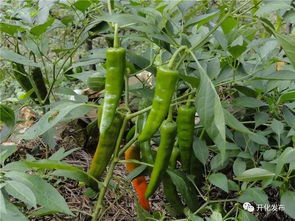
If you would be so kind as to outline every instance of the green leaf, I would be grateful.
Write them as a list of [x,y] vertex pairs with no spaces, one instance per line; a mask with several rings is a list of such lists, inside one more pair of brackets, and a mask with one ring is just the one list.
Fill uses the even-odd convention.
[[141,174],[143,173],[143,171],[148,167],[145,165],[141,165],[137,167],[133,170],[133,171],[128,174],[127,179],[127,180],[131,181],[130,182]]
[[2,122],[6,124],[9,128],[12,128],[15,124],[15,118],[14,111],[9,107],[5,105],[1,104],[0,105],[0,122]]
[[231,32],[232,29],[237,26],[238,23],[236,19],[232,17],[227,17],[229,18],[226,18],[224,22],[221,25],[222,31],[223,29],[224,34],[229,34],[227,33]]
[[217,211],[213,211],[209,219],[206,220],[211,221],[223,221],[222,216],[222,214],[221,213]]
[[276,71],[272,73],[266,75],[266,74],[255,77],[255,79],[260,80],[295,80],[295,73],[294,71],[286,70],[279,70],[281,71]]
[[33,192],[36,198],[37,204],[38,204],[46,208],[57,212],[61,212],[69,215],[73,215],[64,199],[59,193],[56,189],[55,189],[49,184],[38,176],[36,175],[32,175],[20,172],[12,171],[5,173],[5,176],[17,181],[21,182],[30,188]]
[[238,221],[239,220],[244,221],[259,221],[257,217],[247,211],[243,210],[240,210],[238,218],[239,217]]
[[8,49],[2,48],[0,48],[0,58],[17,63],[29,66],[40,67],[41,67],[40,64],[36,63],[33,61],[19,54],[15,53],[15,52]]
[[273,119],[271,125],[272,130],[278,135],[281,135],[283,132],[284,128],[284,124],[281,122],[275,119]]
[[291,91],[289,92],[283,93],[279,98],[277,102],[277,104],[281,104],[285,102],[286,101],[294,100],[295,98],[295,91]]
[[266,193],[264,192],[262,188],[256,187],[252,187],[254,188],[249,188],[244,191],[240,197],[238,197],[237,201],[242,203],[247,202],[251,202],[253,201],[257,203],[258,204],[268,204],[268,197]]
[[228,111],[226,109],[222,110],[224,111],[225,121],[226,125],[227,125],[232,128],[243,133],[250,134],[252,134],[252,132],[239,121]]
[[291,62],[294,68],[295,68],[295,39],[292,38],[288,36],[277,33],[275,33],[275,35],[278,41],[281,45],[285,52],[287,56]]
[[273,12],[279,10],[287,10],[293,8],[285,1],[281,1],[279,2],[273,1],[268,2],[268,3],[261,6],[260,7],[256,12],[255,14],[258,16],[261,16],[272,13]]
[[273,149],[269,149],[271,150],[266,150],[263,154],[263,159],[268,161],[272,160],[276,157],[277,151]]
[[253,181],[262,180],[276,176],[275,175],[275,174],[267,170],[260,168],[254,168],[247,170],[242,173],[242,174],[235,178],[236,180],[245,181]]
[[83,170],[79,168],[63,162],[53,160],[43,159],[42,160],[30,161],[24,161],[27,165],[33,168],[33,167],[37,168],[46,169],[60,169],[74,171],[83,171]]
[[218,95],[213,84],[208,76],[197,60],[196,61],[197,65],[200,71],[201,76],[201,80],[199,86],[198,96],[196,96],[196,101],[197,111],[200,116],[201,122],[209,136],[214,142],[217,146],[221,154],[222,160],[224,160],[225,150],[225,123],[223,109]]
[[209,158],[209,151],[205,141],[201,140],[198,138],[194,138],[193,147],[194,154],[197,159],[205,166],[207,162],[208,156]]
[[29,221],[18,209],[18,208],[8,201],[9,200],[4,199],[5,201],[6,209],[6,213],[0,213],[0,220],[3,221]]
[[215,173],[217,174],[211,174],[208,178],[209,182],[214,185],[218,187],[226,192],[228,192],[228,182],[227,178],[224,174],[220,173]]
[[5,199],[2,193],[2,191],[0,188],[0,217],[1,219],[1,214],[6,213],[7,213]]
[[283,116],[285,120],[290,127],[295,129],[295,115],[291,112],[287,106],[283,106]]
[[88,174],[86,172],[82,171],[71,171],[67,170],[57,169],[50,174],[54,176],[58,176],[65,177],[71,179],[88,184],[90,180]]
[[232,105],[245,107],[252,108],[256,108],[264,106],[267,106],[267,104],[263,102],[252,97],[248,97],[242,96],[244,97],[239,97],[235,99],[232,103],[234,104]]
[[4,165],[5,160],[15,152],[16,152],[17,148],[17,146],[15,145],[0,145],[0,164],[3,165]]
[[11,181],[6,181],[6,184],[5,189],[9,194],[15,198],[20,200],[27,204],[29,207],[33,207],[36,208],[36,198],[34,194],[31,189],[27,186],[20,182],[15,181],[13,180],[9,180]]
[[10,35],[14,35],[14,34],[19,32],[20,31],[24,31],[25,29],[23,27],[16,25],[0,22],[0,31],[3,32],[4,32]]
[[286,191],[281,197],[280,204],[284,206],[284,212],[292,218],[295,219],[295,212],[294,208],[295,202],[295,192],[291,191]]
[[241,159],[242,158],[237,158],[234,162],[233,167],[233,171],[236,176],[238,176],[243,173],[246,169],[246,162]]
[[249,135],[250,140],[251,140],[256,143],[262,145],[268,146],[268,142],[267,138],[266,138],[262,135],[257,133],[253,134],[255,133]]
[[267,113],[263,112],[258,112],[257,113],[256,112],[254,117],[255,123],[255,127],[257,127],[263,124],[267,123],[268,119],[269,119],[269,115]]
[[186,174],[181,173],[180,171],[168,169],[167,172],[169,175],[172,181],[176,187],[178,191],[181,195],[185,201],[187,205],[190,210],[195,211],[198,207],[198,203],[197,194],[193,185],[192,184],[185,175]]
[[73,5],[75,7],[79,10],[84,13],[86,10],[91,4],[91,2],[87,0],[80,0],[76,1]]
[[42,24],[38,25],[34,27],[30,30],[30,33],[34,35],[39,36],[47,31],[48,27],[52,25],[55,19],[53,18],[50,19],[46,22]]
[[278,156],[276,168],[276,173],[275,173],[277,177],[281,172],[282,170],[284,165],[288,163],[290,163],[290,156],[293,156],[294,152],[295,154],[295,149],[291,147],[287,147],[279,157]]
[[49,159],[50,160],[59,161],[70,155],[74,152],[79,150],[82,148],[77,147],[79,148],[74,148],[67,151],[66,152],[64,148],[61,148],[50,156]]
[[205,24],[215,17],[219,14],[219,11],[216,11],[214,12],[202,15],[199,16],[191,19],[187,21],[186,25],[185,23],[185,28],[189,28],[187,27],[198,24],[198,28],[202,26],[204,24]]
[[80,110],[84,110],[82,113],[84,116],[85,107],[87,112],[91,111],[90,110],[96,108],[82,103],[76,103],[64,102],[48,111],[41,119],[30,128],[27,130],[25,134],[17,136],[20,138],[25,139],[33,139],[43,134],[58,123],[69,119],[66,118],[67,115],[72,114],[76,111],[77,116],[82,115],[78,113]]

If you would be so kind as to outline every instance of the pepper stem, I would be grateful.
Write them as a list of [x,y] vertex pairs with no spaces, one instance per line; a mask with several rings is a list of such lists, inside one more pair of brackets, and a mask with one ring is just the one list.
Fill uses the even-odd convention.
[[172,119],[173,115],[172,117],[173,113],[172,115],[173,111],[173,110],[172,106],[169,107],[168,118],[167,117],[168,121],[173,121],[173,117]]
[[120,46],[119,42],[118,31],[118,24],[115,24],[114,29],[114,39],[113,46],[114,48],[118,48]]
[[192,95],[191,93],[188,97],[188,99],[186,105],[186,106],[190,106],[191,102],[192,102],[191,97],[192,99]]
[[172,56],[168,64],[168,68],[172,69],[173,65],[175,65],[176,60],[179,53],[183,50],[187,49],[187,46],[182,46],[176,50]]

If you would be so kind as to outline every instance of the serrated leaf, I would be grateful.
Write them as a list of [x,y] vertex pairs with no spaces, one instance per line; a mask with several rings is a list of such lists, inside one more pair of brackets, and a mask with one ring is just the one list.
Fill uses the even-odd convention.
[[276,176],[275,175],[275,174],[267,170],[260,168],[254,168],[247,170],[242,173],[242,174],[235,178],[236,180],[245,181],[253,181],[262,180]]
[[73,215],[73,214],[70,210],[66,202],[59,192],[49,184],[38,176],[36,175],[32,175],[20,172],[12,171],[5,173],[5,176],[17,181],[21,182],[30,188],[33,192],[36,198],[37,204],[38,204],[50,210],[56,211],[57,212],[61,212],[69,215]]
[[5,189],[9,194],[15,198],[20,200],[27,204],[29,207],[33,207],[36,208],[36,198],[34,194],[31,189],[27,186],[20,182],[15,181],[13,180],[9,180],[11,181],[6,181],[6,184]]
[[208,178],[209,182],[214,185],[218,187],[226,192],[228,192],[228,182],[227,178],[224,174],[220,173],[214,173],[216,174],[211,174]]

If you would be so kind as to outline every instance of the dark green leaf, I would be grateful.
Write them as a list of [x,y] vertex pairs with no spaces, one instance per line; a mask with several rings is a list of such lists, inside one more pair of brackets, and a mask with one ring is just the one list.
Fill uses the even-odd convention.
[[73,4],[76,8],[84,13],[86,10],[91,4],[91,2],[87,0],[79,0],[77,1]]
[[291,112],[287,106],[283,106],[283,114],[284,118],[287,123],[291,128],[295,128],[295,115]]
[[252,132],[239,121],[228,111],[226,109],[222,110],[224,111],[225,121],[226,125],[227,125],[232,128],[236,130],[242,132],[240,133],[252,134]]
[[235,99],[232,103],[234,104],[232,105],[239,106],[253,108],[257,108],[259,107],[266,106],[268,105],[263,102],[252,97],[247,97],[243,96],[245,97],[239,97]]
[[209,156],[209,151],[205,141],[201,140],[198,138],[194,138],[193,147],[195,157],[205,166],[206,163]]
[[251,202],[253,201],[257,203],[258,204],[269,204],[268,199],[268,197],[266,193],[261,188],[257,187],[254,187],[246,189],[238,199],[239,202],[243,203],[247,202]]

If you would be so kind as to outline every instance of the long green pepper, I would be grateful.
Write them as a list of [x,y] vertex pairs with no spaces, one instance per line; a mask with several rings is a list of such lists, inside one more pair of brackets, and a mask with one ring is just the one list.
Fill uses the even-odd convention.
[[195,122],[195,118],[196,108],[187,104],[188,105],[183,105],[179,107],[178,111],[177,120],[176,119],[177,125],[177,131],[178,143],[180,150],[180,156],[182,168],[185,172],[188,172],[190,168],[191,159],[192,151],[193,139]]
[[177,130],[176,122],[172,121],[174,120],[169,119],[164,121],[163,122],[160,129],[160,144],[157,153],[156,157],[149,184],[148,185],[147,190],[144,197],[148,198],[153,194],[159,185],[165,174],[168,167],[170,158],[173,148],[175,140],[175,138]]
[[120,47],[118,48],[108,48],[106,52],[106,70],[105,89],[105,93],[102,114],[102,118],[100,126],[100,133],[105,133],[112,123],[116,112],[116,108],[118,107],[123,88],[126,62],[126,50]]
[[98,147],[97,145],[96,151],[93,158],[91,162],[89,173],[95,178],[99,178],[105,170],[106,166],[107,166],[112,155],[115,149],[115,147],[118,135],[119,135],[120,129],[122,125],[123,119],[122,115],[120,113],[116,113],[114,119],[111,124],[108,128],[104,133],[100,133]]
[[[177,216],[182,216],[183,214],[184,207],[179,196],[176,188],[169,175],[166,173],[164,178],[163,181],[163,187],[164,193],[168,202]],[[175,169],[176,165],[177,159],[180,153],[179,149],[176,147],[174,147],[169,161],[169,168],[174,169]]]
[[35,89],[36,87],[36,92],[38,97],[43,101],[44,101],[44,104],[49,104],[49,98],[48,96],[45,102],[44,100],[47,95],[47,88],[43,77],[42,70],[40,68],[36,67],[35,69],[34,67],[31,73],[32,81],[31,79],[32,86],[33,84]]
[[138,138],[139,142],[145,141],[151,138],[155,132],[156,132],[167,115],[173,94],[174,93],[179,74],[177,70],[170,69],[168,66],[165,65],[157,67],[157,71],[156,78],[155,93],[153,101],[151,110],[149,114],[146,122],[143,129]]

